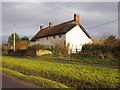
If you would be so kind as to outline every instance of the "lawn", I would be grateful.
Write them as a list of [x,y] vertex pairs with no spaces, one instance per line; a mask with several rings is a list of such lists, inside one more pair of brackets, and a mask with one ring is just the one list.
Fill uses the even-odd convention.
[[80,88],[118,88],[119,86],[119,82],[118,69],[114,69],[99,67],[85,66],[81,65],[69,64],[55,63],[44,61],[39,61],[28,59],[13,58],[11,57],[3,56],[2,59],[2,63],[4,68],[7,68],[16,71],[25,75],[32,76],[40,77],[43,78],[60,83],[69,87]]

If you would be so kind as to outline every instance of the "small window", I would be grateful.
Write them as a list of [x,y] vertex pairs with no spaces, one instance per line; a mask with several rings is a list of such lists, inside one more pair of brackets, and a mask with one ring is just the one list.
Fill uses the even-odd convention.
[[46,40],[48,40],[48,37],[46,37]]
[[55,39],[55,36],[52,37]]
[[62,38],[62,35],[60,33],[59,38]]

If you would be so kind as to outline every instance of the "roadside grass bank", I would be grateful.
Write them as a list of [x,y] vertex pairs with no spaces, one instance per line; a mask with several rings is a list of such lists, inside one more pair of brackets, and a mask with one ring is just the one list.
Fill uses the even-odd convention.
[[28,75],[39,77],[45,78],[54,81],[61,83],[69,87],[78,88],[118,88],[120,83],[119,82],[120,77],[119,77],[118,73],[118,69],[113,69],[100,67],[84,66],[83,65],[67,64],[55,63],[43,61],[37,61],[29,59],[22,59],[9,57],[3,56],[2,58],[3,66],[4,68],[8,68],[9,69],[14,70],[23,74]]
[[[35,59],[41,59],[46,61],[50,61],[51,60],[56,62],[57,61],[61,61],[72,62],[72,61],[84,63],[91,63],[98,64],[111,65],[118,65],[120,62],[119,60],[113,60],[105,59],[101,59],[93,57],[89,57],[75,56],[70,57],[66,56],[61,56],[47,55],[44,55],[40,56],[22,56],[22,58]],[[17,56],[15,57],[19,57],[21,56]]]
[[68,88],[68,87],[60,83],[53,81],[52,81],[48,79],[43,78],[35,76],[26,75],[13,70],[8,69],[6,68],[2,68],[2,72],[6,73],[6,74],[14,76],[18,78],[32,83],[43,87],[46,88]]
[[[78,61],[66,60],[68,59],[65,60],[64,58],[69,58],[67,57],[59,56],[59,60],[57,56],[57,58],[51,55],[45,55],[43,56],[21,56],[23,57],[17,56],[10,56],[8,57],[17,58],[26,59],[30,59],[38,61],[44,61],[56,63],[70,64],[81,65],[83,65],[97,67],[103,67],[115,69],[120,69],[119,65],[118,67],[119,63],[115,64],[117,65],[106,64],[94,63],[85,62],[81,61],[83,62]],[[86,58],[82,58],[85,59],[86,61]]]

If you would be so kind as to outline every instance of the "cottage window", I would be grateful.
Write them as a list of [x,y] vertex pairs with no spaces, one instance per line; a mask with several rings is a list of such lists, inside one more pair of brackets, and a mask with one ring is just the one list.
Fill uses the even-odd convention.
[[55,39],[55,35],[54,34],[53,39]]
[[60,33],[59,38],[62,38],[62,35]]
[[48,40],[48,37],[45,38]]

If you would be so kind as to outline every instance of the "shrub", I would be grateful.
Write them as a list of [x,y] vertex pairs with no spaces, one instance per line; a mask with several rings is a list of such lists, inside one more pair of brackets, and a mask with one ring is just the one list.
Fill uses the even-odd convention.
[[116,36],[112,35],[109,35],[105,41],[105,43],[104,41],[105,45],[113,47],[117,45],[118,43],[118,38],[117,40]]
[[33,45],[28,47],[27,49],[34,50],[38,50],[42,49],[43,50],[48,50],[49,49],[50,51],[50,48],[44,45],[39,44],[35,44]]
[[114,58],[118,59],[119,61],[120,57],[120,45],[113,47],[111,51],[113,54]]
[[30,41],[28,37],[26,36],[25,36],[21,38],[21,41],[28,42]]
[[92,57],[90,56],[95,57],[97,57],[102,59],[106,58],[104,59],[116,59],[116,57],[118,57],[120,53],[120,48],[119,50],[120,47],[118,46],[114,46],[103,44],[104,45],[98,44],[85,44],[82,49],[82,51],[78,54],[85,57]]
[[120,40],[118,40],[115,36],[111,35],[109,36],[105,39],[104,44],[87,44],[83,45],[82,50],[79,54],[81,56],[88,57],[92,57],[90,56],[99,58],[103,59],[105,58],[106,59],[113,59],[111,60],[116,59],[120,59],[119,56],[120,58]]
[[60,44],[55,44],[54,48],[53,49],[53,55],[58,56],[62,56],[60,55],[65,56],[67,56],[69,51],[69,47],[67,46],[62,47],[64,46],[60,46]]
[[34,50],[17,50],[15,51],[11,49],[12,50],[8,50],[8,55],[11,55],[15,56],[13,55],[18,56],[29,56],[30,55],[35,56],[36,55],[36,51]]
[[8,53],[7,48],[8,44],[4,44],[0,45],[0,50],[2,50],[2,53],[0,54],[6,55]]

